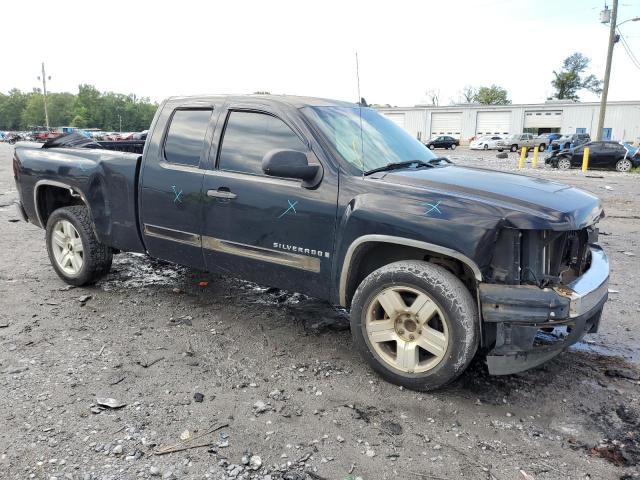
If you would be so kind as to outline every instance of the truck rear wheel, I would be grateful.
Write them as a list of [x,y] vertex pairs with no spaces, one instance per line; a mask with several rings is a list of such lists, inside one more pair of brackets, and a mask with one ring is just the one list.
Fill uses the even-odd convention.
[[46,229],[46,245],[51,264],[59,277],[67,283],[76,286],[80,286],[93,283],[110,271],[112,260],[112,249],[98,242],[92,227],[92,222],[88,210],[85,206],[70,206],[55,210],[48,219]]
[[465,370],[478,348],[478,317],[476,304],[472,296],[461,281],[442,267],[421,261],[400,261],[385,266],[371,273],[360,285],[354,295],[351,310],[351,330],[354,342],[360,353],[373,369],[389,382],[416,390],[432,390],[443,386],[452,381]]

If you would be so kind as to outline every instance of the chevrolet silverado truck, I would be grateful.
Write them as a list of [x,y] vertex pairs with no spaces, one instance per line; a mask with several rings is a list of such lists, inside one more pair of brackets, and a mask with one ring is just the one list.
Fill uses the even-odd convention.
[[328,300],[349,310],[353,344],[374,370],[389,381],[419,391],[441,387],[462,373],[476,354],[482,352],[492,374],[510,374],[539,365],[598,328],[607,294],[608,258],[598,244],[597,222],[604,216],[600,200],[587,192],[552,181],[477,168],[459,167],[440,157],[376,111],[353,103],[289,96],[204,96],[169,98],[160,105],[152,123],[142,155],[90,147],[16,148],[12,164],[23,218],[45,229],[46,248],[53,267],[62,280],[76,286],[92,283],[108,273],[115,253],[136,252],[197,269],[214,271]]

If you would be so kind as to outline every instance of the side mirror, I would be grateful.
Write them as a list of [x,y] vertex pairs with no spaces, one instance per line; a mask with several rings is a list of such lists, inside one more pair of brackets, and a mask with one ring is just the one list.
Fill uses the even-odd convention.
[[303,186],[307,188],[312,188],[318,185],[322,177],[323,172],[319,163],[309,164],[309,158],[315,158],[312,153],[307,153],[295,150],[281,149],[275,149],[266,153],[262,161],[262,169],[266,175],[285,178],[291,178],[303,180]]

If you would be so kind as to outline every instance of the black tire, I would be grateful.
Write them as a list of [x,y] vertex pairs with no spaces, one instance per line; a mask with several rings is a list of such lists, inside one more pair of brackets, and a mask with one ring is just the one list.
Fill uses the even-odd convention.
[[518,149],[518,145],[514,144],[515,145],[511,145],[510,150],[512,152],[516,152]]
[[457,149],[456,148],[456,144],[453,144],[449,147],[453,150]]
[[432,150],[435,149],[435,145],[431,144],[430,145],[429,143],[428,148]]
[[503,152],[503,149],[498,149],[498,152],[501,153]]
[[[86,206],[77,205],[57,209],[50,216],[47,222],[45,236],[48,255],[51,263],[59,277],[70,285],[80,286],[94,283],[109,272],[112,263],[113,253],[111,248],[100,243],[96,237],[94,232],[91,217]],[[71,275],[63,271],[55,258],[52,245],[54,227],[61,220],[66,220],[71,223],[78,233],[82,243],[83,251],[83,264],[77,274]]]
[[542,144],[540,144],[538,148],[539,152],[544,152],[546,148],[546,146],[543,142]]
[[486,144],[484,144],[483,147],[484,150],[488,150],[488,145]]
[[[440,388],[454,380],[465,370],[477,351],[479,335],[479,323],[476,302],[471,294],[460,280],[450,272],[439,266],[423,261],[410,260],[392,263],[373,272],[362,281],[354,294],[350,315],[351,332],[355,346],[370,366],[387,381],[410,389],[424,391]],[[366,314],[380,292],[388,287],[406,286],[427,294],[443,313],[449,334],[446,352],[439,363],[429,370],[419,373],[402,372],[380,358],[372,347],[366,331]]]

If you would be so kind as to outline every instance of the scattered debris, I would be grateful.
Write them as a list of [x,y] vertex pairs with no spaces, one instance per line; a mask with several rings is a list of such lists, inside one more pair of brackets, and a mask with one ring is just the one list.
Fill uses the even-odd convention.
[[127,405],[126,403],[118,400],[114,398],[106,397],[99,397],[95,399],[98,406],[104,407],[112,409],[118,409],[123,407]]
[[395,422],[389,421],[382,421],[381,426],[385,431],[397,436],[402,435],[403,431],[403,429],[401,425]]
[[254,403],[253,407],[256,414],[260,414],[266,412],[269,408],[269,406],[264,402],[260,400],[259,400]]
[[148,368],[161,361],[165,358],[164,356],[160,356],[153,359],[149,360],[147,360],[143,359],[138,361],[137,363],[144,368]]
[[83,295],[77,299],[81,306],[84,306],[91,298],[92,300],[92,295]]
[[344,331],[349,329],[349,319],[348,315],[344,309],[336,307],[325,301],[308,298],[295,303],[289,304],[287,306],[288,311],[297,321],[301,323],[305,329],[320,333],[328,331]]
[[249,468],[252,470],[257,470],[261,468],[262,464],[262,460],[260,456],[256,455],[252,455],[249,460]]
[[609,377],[613,377],[622,378],[635,381],[640,381],[640,372],[625,368],[610,368],[605,370],[605,375]]
[[6,321],[0,321],[0,328],[5,328],[9,327],[9,323]]
[[199,403],[203,402],[204,398],[204,394],[197,392],[194,395],[194,400]]
[[523,478],[523,480],[535,480],[535,477],[529,474],[523,470],[519,470],[519,471]]
[[163,455],[177,452],[190,449],[205,447],[210,447],[214,445],[214,441],[192,445],[186,445],[191,441],[202,438],[213,433],[229,426],[229,424],[222,424],[202,434],[195,436],[189,435],[189,438],[183,439],[176,444],[166,447],[158,449],[154,449],[153,452],[154,455]]
[[200,281],[198,284],[199,287],[207,287],[209,284],[209,282],[207,281]]
[[168,322],[172,325],[183,325],[192,326],[192,323],[193,317],[189,315],[182,315],[184,316],[176,317],[177,318],[171,317]]

